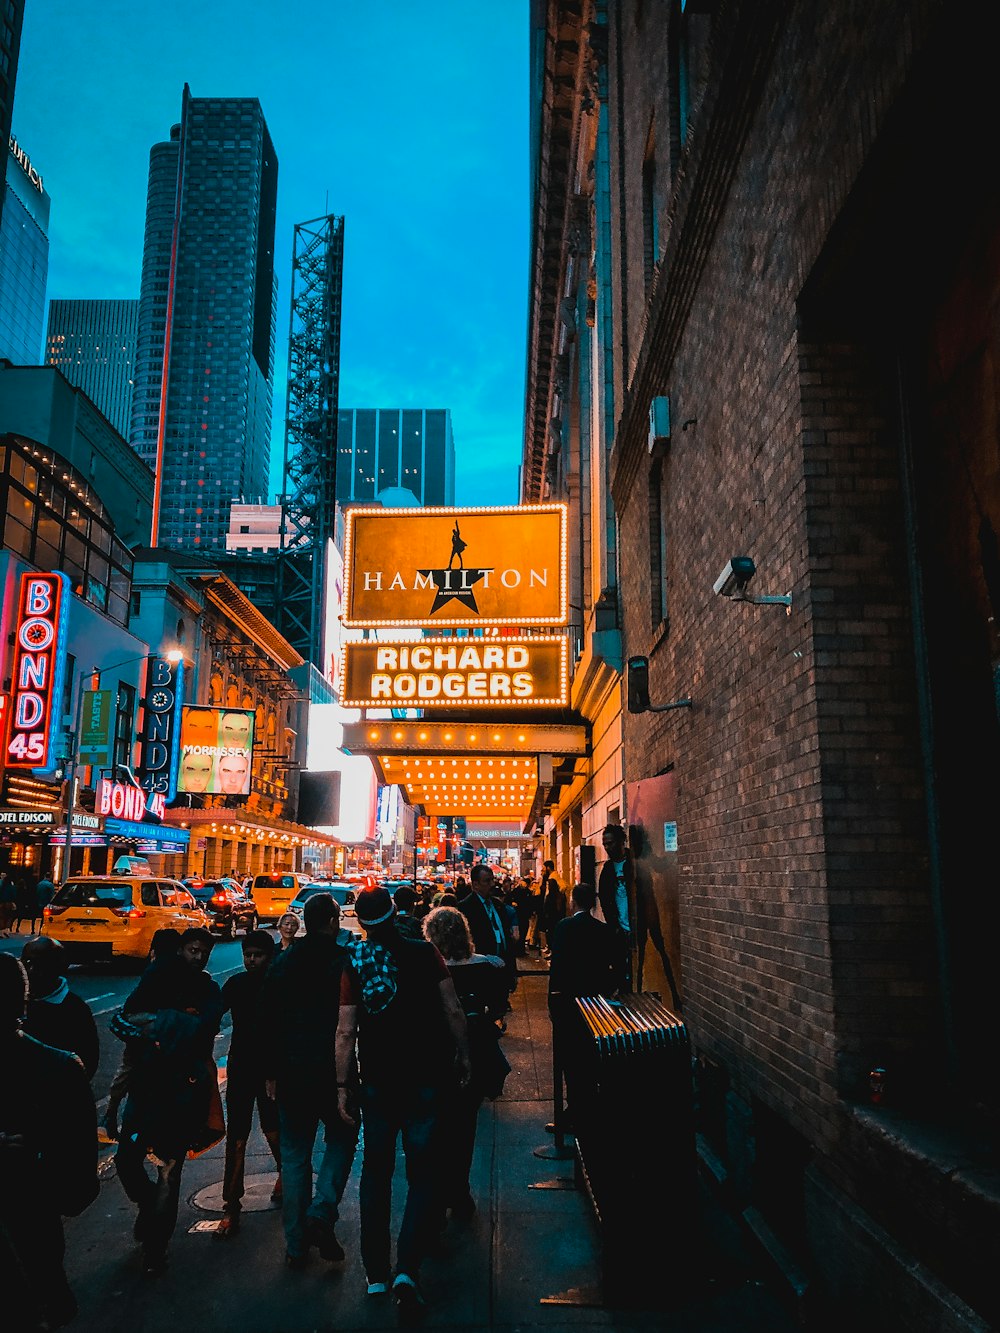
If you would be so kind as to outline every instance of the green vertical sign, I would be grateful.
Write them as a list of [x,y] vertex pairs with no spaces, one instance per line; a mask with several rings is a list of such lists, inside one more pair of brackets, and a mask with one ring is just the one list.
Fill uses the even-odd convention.
[[86,765],[107,766],[111,763],[113,717],[114,713],[115,691],[107,689],[85,691],[83,695],[79,747],[79,762]]

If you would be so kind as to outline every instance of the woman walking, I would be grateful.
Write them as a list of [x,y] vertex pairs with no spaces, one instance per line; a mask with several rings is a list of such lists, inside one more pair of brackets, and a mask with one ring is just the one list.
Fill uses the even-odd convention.
[[424,935],[443,955],[466,1017],[472,1073],[468,1085],[454,1089],[443,1105],[438,1124],[438,1158],[441,1170],[442,1210],[450,1209],[453,1220],[468,1220],[477,1209],[470,1190],[469,1177],[475,1141],[478,1113],[484,1097],[496,1097],[502,1089],[503,1076],[510,1069],[499,1045],[498,1022],[502,1020],[507,1003],[506,971],[500,959],[475,953],[466,916],[456,908],[443,906],[433,909],[423,921]]

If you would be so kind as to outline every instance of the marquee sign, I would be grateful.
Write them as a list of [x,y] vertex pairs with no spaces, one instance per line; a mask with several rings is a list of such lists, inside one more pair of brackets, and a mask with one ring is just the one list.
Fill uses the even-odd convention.
[[403,644],[378,641],[350,642],[343,645],[342,678],[344,693],[341,703],[346,707],[386,707],[404,703],[422,707],[486,705],[494,706],[515,705],[564,706],[568,701],[568,657],[565,637],[491,639],[428,638]]
[[8,769],[30,769],[39,777],[52,777],[57,769],[56,739],[60,731],[65,678],[67,626],[71,584],[65,574],[54,570],[50,573],[24,573],[21,578],[14,635],[15,648],[11,680],[10,715],[4,761]]
[[101,779],[96,787],[95,809],[98,814],[139,823],[151,816],[162,821],[165,811],[165,799],[162,794],[148,793],[141,788],[130,783]]
[[378,507],[349,509],[346,514],[344,624],[349,626],[460,625],[561,625],[567,622],[566,506],[558,504],[532,506],[388,509]]
[[169,801],[176,796],[180,750],[180,712],[183,693],[183,661],[174,662],[157,655],[148,657],[143,726],[140,741],[139,770],[139,784],[146,792],[159,794]]

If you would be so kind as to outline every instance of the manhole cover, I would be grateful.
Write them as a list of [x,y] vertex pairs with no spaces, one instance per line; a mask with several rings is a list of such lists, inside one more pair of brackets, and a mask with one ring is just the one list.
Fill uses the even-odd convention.
[[[280,1208],[280,1204],[271,1201],[271,1192],[274,1186],[276,1176],[274,1172],[263,1174],[254,1174],[245,1176],[245,1189],[242,1201],[242,1209],[247,1212],[265,1211]],[[223,1209],[223,1183],[219,1181],[198,1191],[190,1200],[192,1205],[204,1211],[222,1213]]]

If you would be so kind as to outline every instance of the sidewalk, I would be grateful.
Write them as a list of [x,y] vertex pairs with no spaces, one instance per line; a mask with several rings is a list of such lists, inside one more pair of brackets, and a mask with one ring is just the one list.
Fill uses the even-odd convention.
[[[551,1034],[546,1005],[546,977],[542,973],[521,977],[503,1046],[513,1067],[502,1099],[481,1111],[472,1184],[479,1208],[473,1221],[461,1228],[449,1223],[439,1254],[425,1263],[422,1279],[429,1310],[423,1327],[471,1330],[612,1328],[637,1333],[668,1328],[676,1333],[790,1333],[795,1325],[751,1268],[736,1231],[704,1194],[701,1219],[706,1239],[706,1271],[678,1304],[669,1298],[685,1276],[670,1270],[670,1255],[664,1255],[664,1303],[658,1310],[626,1311],[583,1305],[545,1303],[562,1292],[594,1290],[600,1273],[596,1234],[585,1196],[573,1186],[573,1162],[540,1159],[533,1151],[554,1144],[543,1128],[551,1118]],[[81,1308],[73,1330],[173,1331],[180,1323],[198,1333],[296,1333],[300,1330],[376,1330],[397,1327],[391,1297],[368,1298],[358,1251],[358,1185],[360,1150],[343,1203],[338,1233],[348,1257],[337,1267],[315,1258],[304,1273],[286,1271],[279,1212],[268,1204],[274,1166],[257,1130],[247,1162],[248,1181],[261,1211],[245,1211],[239,1235],[220,1243],[209,1230],[221,1213],[204,1205],[219,1202],[223,1160],[222,1146],[185,1166],[180,1214],[166,1273],[158,1279],[143,1279],[132,1234],[134,1211],[114,1178],[105,1180],[98,1201],[80,1218],[67,1222],[67,1271]],[[401,1165],[396,1172],[396,1205],[404,1185]]]

